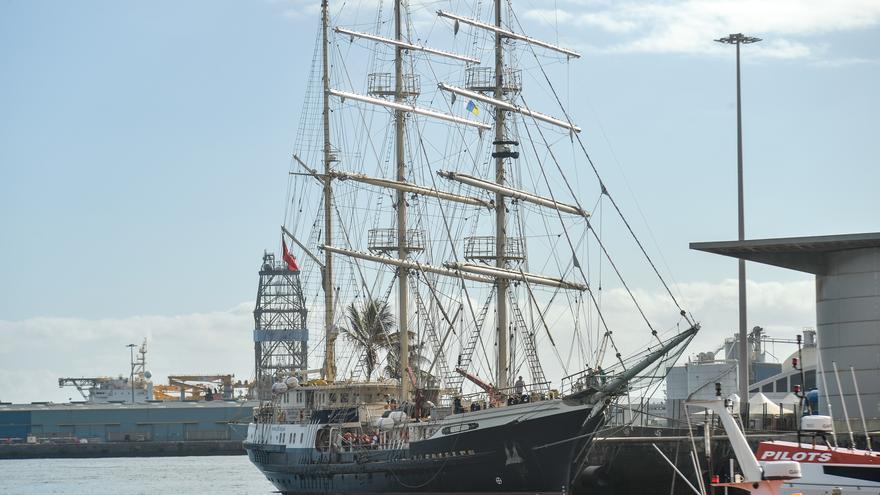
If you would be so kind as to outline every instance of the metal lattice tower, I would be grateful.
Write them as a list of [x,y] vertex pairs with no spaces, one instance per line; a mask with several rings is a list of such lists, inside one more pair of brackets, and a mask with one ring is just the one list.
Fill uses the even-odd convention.
[[271,385],[277,379],[281,379],[307,369],[308,336],[307,323],[307,310],[299,276],[300,272],[290,270],[284,262],[276,262],[274,254],[265,252],[260,272],[260,278],[254,312],[255,328],[253,333],[255,360],[256,399],[271,400]]

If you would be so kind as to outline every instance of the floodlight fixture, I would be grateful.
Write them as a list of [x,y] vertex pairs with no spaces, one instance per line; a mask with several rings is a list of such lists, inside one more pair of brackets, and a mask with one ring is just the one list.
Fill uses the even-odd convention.
[[714,41],[722,43],[731,44],[749,44],[759,42],[763,39],[755,37],[746,36],[741,33],[737,33],[735,34],[729,34],[727,37],[714,40]]

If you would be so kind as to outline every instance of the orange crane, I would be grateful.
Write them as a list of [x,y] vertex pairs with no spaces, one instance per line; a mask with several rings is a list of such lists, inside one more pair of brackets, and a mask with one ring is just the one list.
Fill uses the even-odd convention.
[[156,385],[153,389],[154,398],[160,400],[202,400],[213,388],[218,388],[223,398],[232,398],[233,382],[234,375],[228,374],[226,375],[173,375],[168,377],[168,385]]
[[476,376],[469,373],[463,369],[457,368],[454,370],[475,384],[482,389],[488,394],[490,401],[496,404],[503,401],[502,394],[492,384],[485,381]]

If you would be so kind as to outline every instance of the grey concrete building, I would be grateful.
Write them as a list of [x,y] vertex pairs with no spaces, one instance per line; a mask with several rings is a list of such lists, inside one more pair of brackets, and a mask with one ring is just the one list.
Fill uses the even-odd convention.
[[[831,363],[838,365],[843,398],[851,420],[860,417],[850,366],[854,368],[866,419],[880,420],[880,233],[855,234],[716,242],[691,243],[692,249],[815,274],[817,312],[816,319],[817,337],[821,369],[816,381],[820,391],[826,382],[835,421],[844,419],[841,398]],[[823,414],[827,414],[827,403],[823,392],[819,408]]]

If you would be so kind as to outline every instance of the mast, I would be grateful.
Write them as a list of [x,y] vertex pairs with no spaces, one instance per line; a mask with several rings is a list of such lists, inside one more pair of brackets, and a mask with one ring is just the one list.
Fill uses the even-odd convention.
[[[409,363],[408,320],[408,285],[409,269],[401,266],[398,269],[398,330],[400,350],[399,354],[400,362],[400,401],[409,401],[410,383],[406,369]],[[395,142],[396,164],[396,178],[398,182],[406,182],[405,165],[405,150],[404,146],[405,132],[405,112],[397,108],[395,112]],[[397,208],[397,227],[398,259],[407,260],[407,227],[406,194],[404,190],[398,190],[396,194]],[[400,45],[395,45],[395,102],[403,103],[404,84],[403,71],[403,52],[404,48]],[[396,0],[394,5],[395,29],[395,40],[402,43],[401,0]]]
[[[508,369],[508,329],[507,296],[509,283],[507,279],[498,278],[496,283],[498,287],[496,294],[497,322],[497,342],[498,346],[496,388],[505,389],[509,384]],[[496,192],[496,244],[495,248],[496,266],[500,269],[506,268],[506,212],[505,197],[501,192]],[[504,144],[505,110],[500,107],[495,107],[495,146],[496,184],[504,186]],[[500,100],[504,98],[503,85],[503,50],[501,33],[496,31],[495,36],[495,84],[494,95],[495,99]],[[495,26],[500,29],[502,17],[501,8],[501,0],[494,0]]]
[[[329,108],[330,88],[330,83],[328,53],[328,31],[329,23],[328,0],[322,0],[322,46],[323,86],[323,141],[324,185],[323,189],[324,205],[324,245],[332,245],[332,210],[331,165],[332,159],[330,139],[330,112]],[[332,270],[333,260],[331,251],[324,250],[325,259],[322,274],[322,284],[324,293],[325,351],[324,363],[322,369],[322,376],[329,382],[335,381],[336,372],[335,357],[335,336],[333,319],[334,301]]]

